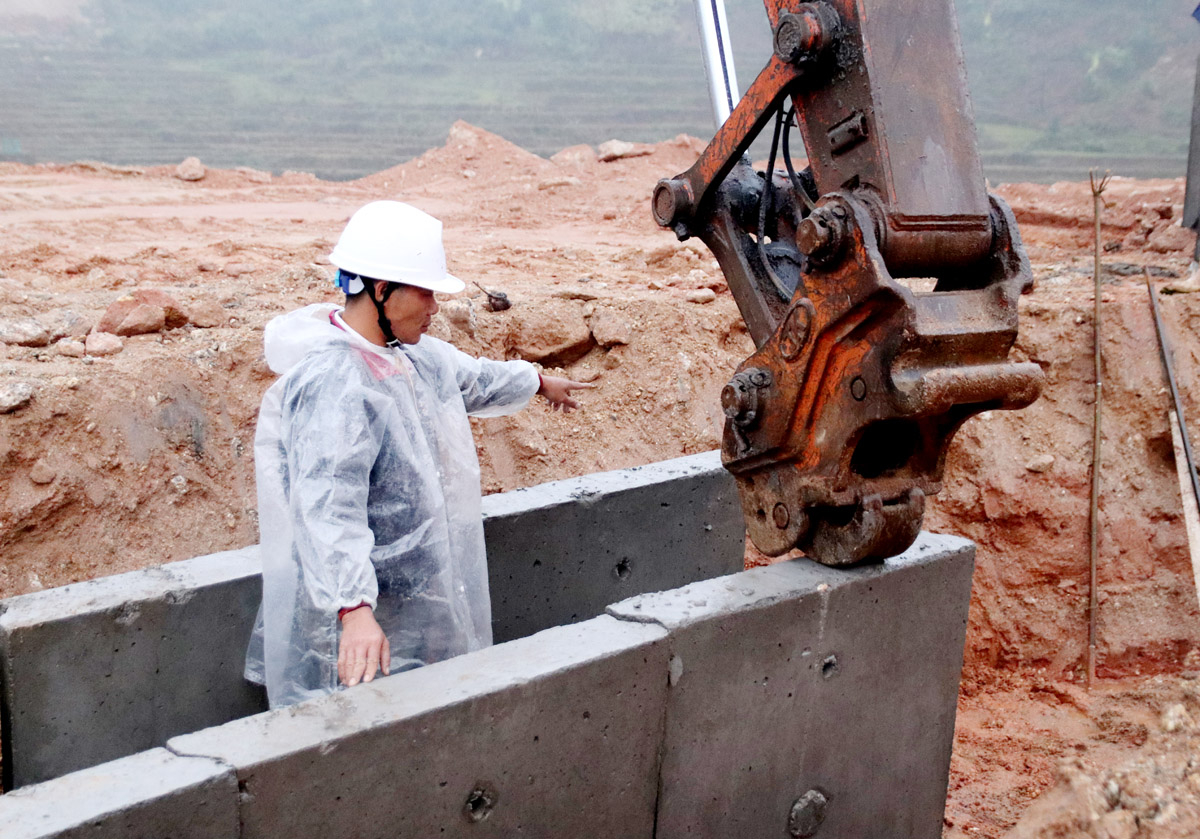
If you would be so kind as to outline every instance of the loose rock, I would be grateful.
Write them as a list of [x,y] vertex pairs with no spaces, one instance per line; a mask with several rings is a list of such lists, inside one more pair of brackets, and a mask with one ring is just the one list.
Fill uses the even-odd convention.
[[50,336],[47,330],[36,320],[32,318],[15,318],[0,320],[0,342],[8,344],[30,347],[42,347],[50,344]]
[[30,479],[33,483],[41,485],[48,484],[54,481],[57,476],[56,470],[46,463],[44,459],[39,459],[31,468],[29,474]]
[[1044,473],[1051,470],[1055,462],[1055,456],[1048,454],[1042,454],[1034,457],[1025,465],[1026,470],[1035,473]]
[[476,320],[474,310],[469,300],[452,301],[444,305],[441,311],[448,322],[471,337],[475,336]]
[[12,382],[0,385],[0,413],[9,413],[22,407],[30,402],[34,394],[34,389],[30,384],[23,382]]
[[161,307],[145,304],[135,306],[114,330],[115,335],[130,336],[154,333],[160,331],[164,328],[166,321],[165,311]]
[[55,348],[60,355],[68,357],[80,358],[86,355],[86,348],[84,342],[73,338],[68,338],[55,343]]
[[686,301],[699,304],[707,304],[716,300],[717,296],[713,289],[703,288],[689,292],[686,296]]
[[191,305],[189,311],[190,323],[199,328],[213,328],[225,325],[228,321],[228,315],[223,307],[212,301],[200,301]]
[[229,263],[224,268],[222,273],[230,277],[238,277],[244,274],[252,273],[256,266],[245,263]]
[[597,148],[598,159],[602,162],[610,162],[615,160],[648,155],[652,153],[652,148],[644,145],[636,145],[630,142],[613,139],[603,143]]
[[538,184],[538,190],[544,190],[572,186],[579,186],[583,184],[579,178],[570,176],[566,176],[548,179],[543,181]]
[[593,337],[600,346],[606,348],[618,345],[628,345],[631,337],[631,328],[628,322],[612,311],[602,309],[593,315],[590,322]]
[[510,336],[508,342],[514,354],[523,359],[549,366],[565,366],[581,358],[595,346],[591,331],[581,315],[565,316],[563,312],[537,307],[522,310],[522,314],[512,319]]
[[104,356],[111,355],[121,352],[124,345],[122,339],[114,334],[103,332],[93,332],[87,336],[85,344],[86,354],[93,356]]
[[47,315],[42,318],[52,342],[57,341],[65,337],[82,338],[91,330],[92,324],[91,320],[71,310],[58,310]]
[[253,183],[262,184],[266,184],[270,183],[272,179],[272,175],[268,172],[263,171],[244,166],[240,166],[235,170],[245,178]]
[[120,328],[127,317],[140,306],[152,306],[163,310],[164,326],[168,328],[177,328],[186,324],[190,320],[189,315],[182,305],[170,295],[158,289],[140,289],[115,301],[108,307],[95,328],[94,332],[104,332],[116,334],[143,334],[130,332],[120,332]]
[[595,162],[597,158],[596,152],[588,145],[581,144],[565,148],[551,156],[550,160],[558,165],[578,167],[585,166]]
[[174,175],[178,179],[191,182],[202,180],[206,175],[206,169],[198,158],[193,156],[187,158],[177,166]]

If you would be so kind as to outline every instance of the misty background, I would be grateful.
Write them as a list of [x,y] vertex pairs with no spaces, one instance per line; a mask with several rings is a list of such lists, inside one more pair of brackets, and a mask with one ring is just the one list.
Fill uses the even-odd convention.
[[[692,0],[478,0],[471,4],[402,0],[51,0],[0,0],[0,160],[67,162],[82,159],[137,165],[175,163],[192,154],[211,166],[310,171],[331,179],[354,178],[392,166],[444,142],[451,123],[462,118],[544,156],[576,143],[598,144],[608,139],[655,142],[686,132],[708,140],[713,128]],[[956,0],[985,172],[992,181],[1082,179],[1091,165],[1133,177],[1184,175],[1200,26],[1191,16],[1197,0]],[[770,56],[770,33],[761,0],[726,0],[739,83],[746,88]]]

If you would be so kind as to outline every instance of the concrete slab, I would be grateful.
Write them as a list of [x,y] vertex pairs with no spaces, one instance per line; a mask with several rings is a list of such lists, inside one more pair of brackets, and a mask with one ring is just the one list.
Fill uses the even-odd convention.
[[7,839],[207,839],[239,839],[237,779],[232,771],[215,760],[179,757],[163,749],[155,749],[0,796],[0,833]]
[[501,642],[601,614],[607,605],[638,593],[663,590],[742,570],[745,533],[735,481],[721,466],[719,453],[715,451],[630,469],[596,474],[486,497],[483,501],[496,642]]
[[266,709],[264,694],[241,678],[244,652],[261,589],[256,546],[13,598],[0,603],[0,720],[5,790],[44,780],[162,744],[171,736]]
[[652,837],[666,688],[667,652],[664,629],[601,617],[365,684],[316,700],[170,740],[169,748],[181,754],[210,756],[235,767],[243,792],[241,813],[244,837],[318,837],[467,836],[472,837]]
[[935,839],[941,832],[974,556],[974,544],[957,538],[923,534],[908,552],[884,565],[837,571],[799,559],[610,606],[609,613],[627,620],[653,622],[670,630],[670,686],[656,839],[684,837],[779,836],[802,835],[821,821],[819,835],[843,838]]

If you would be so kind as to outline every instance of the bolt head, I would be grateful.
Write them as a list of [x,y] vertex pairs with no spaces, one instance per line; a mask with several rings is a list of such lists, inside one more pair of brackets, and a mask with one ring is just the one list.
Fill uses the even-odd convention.
[[786,529],[790,521],[790,514],[787,506],[782,503],[777,503],[773,510],[773,520],[776,527],[781,530]]
[[867,386],[865,380],[861,377],[856,377],[851,383],[851,394],[856,401],[863,401],[867,394]]
[[660,226],[670,228],[682,223],[691,212],[692,199],[690,186],[686,180],[678,179],[664,179],[657,184],[652,199],[652,210],[655,220]]
[[822,42],[823,32],[820,20],[813,14],[807,11],[799,14],[788,13],[781,15],[774,34],[774,50],[779,59],[787,63],[796,64],[818,51]]

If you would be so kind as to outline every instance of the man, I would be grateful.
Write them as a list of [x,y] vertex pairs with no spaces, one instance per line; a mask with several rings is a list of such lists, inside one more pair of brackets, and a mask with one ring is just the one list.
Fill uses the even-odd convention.
[[480,500],[479,468],[468,416],[497,416],[521,409],[537,393],[565,412],[578,407],[570,392],[590,385],[538,374],[529,362],[475,359],[425,334],[438,307],[434,294],[460,292],[465,285],[446,271],[441,223],[411,206],[382,200],[362,207],[349,221],[330,257],[347,298],[345,309],[319,303],[271,320],[265,331],[265,355],[271,369],[282,376],[265,394],[254,444],[263,566],[263,605],[247,657],[246,677],[266,685],[271,707],[279,707],[388,674],[478,649],[491,644],[490,608]]

